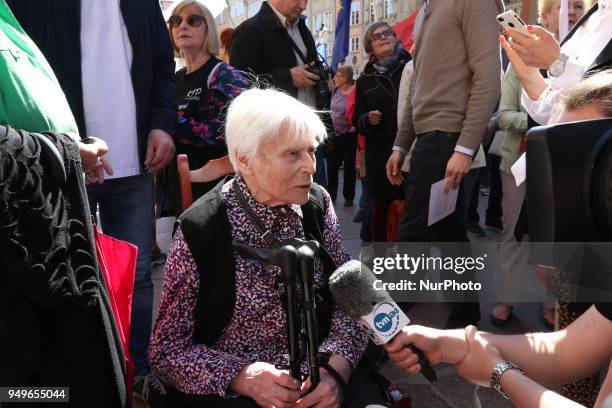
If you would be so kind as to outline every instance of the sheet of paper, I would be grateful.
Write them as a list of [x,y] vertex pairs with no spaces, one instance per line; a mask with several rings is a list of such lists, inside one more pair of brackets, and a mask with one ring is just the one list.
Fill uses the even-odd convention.
[[444,187],[448,179],[444,179],[434,183],[431,187],[429,206],[428,225],[429,226],[437,222],[451,214],[455,211],[459,189],[460,188],[451,189],[446,195],[444,192]]
[[516,162],[512,165],[511,170],[516,182],[517,187],[521,185],[526,179],[526,153],[523,153]]

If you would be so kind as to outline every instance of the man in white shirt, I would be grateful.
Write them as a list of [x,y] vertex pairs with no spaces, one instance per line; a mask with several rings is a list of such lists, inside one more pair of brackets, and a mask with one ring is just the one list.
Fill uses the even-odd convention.
[[[529,29],[537,38],[530,38],[515,31],[510,31],[513,40],[509,45],[505,40],[500,39],[523,86],[522,102],[530,116],[541,125],[558,123],[562,113],[561,95],[562,91],[578,83],[588,74],[612,66],[612,0],[599,0],[574,27],[561,44],[556,41],[553,34],[539,27],[529,25]],[[549,74],[546,80],[540,73],[539,69],[547,69]]]

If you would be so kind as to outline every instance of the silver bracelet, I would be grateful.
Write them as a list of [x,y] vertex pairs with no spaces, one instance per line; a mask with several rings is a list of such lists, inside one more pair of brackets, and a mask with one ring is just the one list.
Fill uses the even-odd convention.
[[499,392],[504,398],[509,399],[506,393],[502,390],[501,385],[501,377],[506,371],[511,370],[517,370],[523,374],[525,374],[523,370],[509,361],[502,361],[497,364],[494,368],[490,378],[490,383],[492,388]]

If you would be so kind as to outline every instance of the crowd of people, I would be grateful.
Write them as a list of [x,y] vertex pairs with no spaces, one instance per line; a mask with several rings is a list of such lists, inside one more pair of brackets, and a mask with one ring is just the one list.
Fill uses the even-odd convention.
[[[562,0],[539,0],[539,25],[528,25],[529,34],[499,27],[497,16],[505,10],[501,0],[423,0],[416,13],[412,48],[406,49],[388,22],[373,22],[364,33],[363,44],[368,60],[358,78],[347,63],[331,74],[302,15],[308,0],[266,0],[258,12],[235,28],[219,33],[211,11],[199,0],[178,0],[166,20],[157,1],[118,1],[0,0],[0,44],[7,44],[7,76],[0,71],[0,94],[13,96],[15,104],[0,105],[0,150],[20,161],[17,139],[34,152],[44,134],[64,156],[62,163],[81,164],[79,176],[67,164],[63,174],[82,194],[62,187],[66,181],[36,191],[55,197],[53,187],[76,203],[65,208],[53,198],[44,199],[60,209],[30,215],[12,210],[13,195],[1,195],[0,226],[10,226],[2,239],[17,254],[27,229],[14,228],[17,220],[63,214],[61,225],[49,227],[56,242],[76,234],[91,241],[91,215],[98,216],[105,233],[138,247],[132,304],[129,352],[135,366],[135,382],[121,389],[125,366],[104,283],[91,267],[95,254],[83,261],[67,239],[62,250],[47,249],[55,257],[67,257],[46,265],[50,278],[36,283],[37,297],[28,292],[33,282],[6,268],[45,269],[44,262],[33,256],[12,266],[13,252],[2,253],[0,279],[15,304],[41,302],[41,309],[0,307],[0,321],[16,321],[21,312],[31,323],[69,308],[54,298],[61,287],[63,299],[79,299],[89,320],[86,335],[74,338],[92,344],[76,349],[64,377],[73,387],[88,390],[77,356],[93,352],[102,399],[86,392],[74,392],[74,405],[91,398],[87,406],[126,406],[129,390],[152,406],[187,407],[359,407],[390,403],[362,357],[369,352],[367,331],[333,303],[328,278],[351,257],[345,248],[335,210],[342,168],[344,208],[358,201],[363,242],[467,243],[469,235],[484,236],[477,213],[480,179],[488,176],[491,194],[484,226],[501,232],[502,291],[513,282],[513,271],[528,266],[527,233],[518,233],[525,216],[526,183],[516,184],[511,168],[526,150],[526,132],[533,126],[612,117],[612,1],[567,0],[567,28],[559,19]],[[612,327],[609,304],[597,303],[570,325],[557,332],[507,337],[477,331],[482,312],[478,300],[451,303],[446,331],[411,325],[385,347],[392,361],[411,374],[419,371],[417,356],[404,345],[413,343],[426,353],[431,363],[450,363],[469,381],[495,388],[519,407],[567,407],[579,405],[537,384],[568,382],[601,370],[612,358],[612,343],[606,340]],[[303,357],[301,382],[287,374],[287,326],[279,267],[258,262],[233,250],[234,241],[257,248],[279,247],[295,238],[315,240],[319,246],[313,276],[319,322],[319,351],[325,360],[317,387],[310,393],[309,362]],[[153,322],[152,262],[154,207],[162,201],[178,219],[164,270],[159,311]],[[445,179],[444,192],[459,189],[455,212],[430,226],[428,222],[431,185]],[[194,205],[180,214],[176,157],[185,153],[191,169],[200,169],[201,181],[192,185]],[[33,360],[11,378],[23,386],[52,382],[54,370]],[[0,338],[0,361],[14,361],[7,355],[23,336],[37,337],[23,328]],[[492,323],[505,326],[512,317],[513,304],[502,300],[489,312]],[[46,162],[42,160],[24,176],[9,166],[0,176],[39,180]],[[33,68],[41,73],[47,94],[38,93],[26,84]],[[554,296],[540,308],[545,322],[555,324]],[[602,407],[612,387],[607,377],[594,406]],[[503,131],[505,137],[496,156],[490,148]],[[361,197],[356,196],[357,175],[362,182]],[[52,346],[65,352],[60,336]],[[445,255],[466,256],[461,248]],[[85,262],[90,275],[77,273]],[[400,223],[388,221],[400,210]],[[71,264],[67,279],[59,271]],[[0,170],[10,161],[0,155]]]

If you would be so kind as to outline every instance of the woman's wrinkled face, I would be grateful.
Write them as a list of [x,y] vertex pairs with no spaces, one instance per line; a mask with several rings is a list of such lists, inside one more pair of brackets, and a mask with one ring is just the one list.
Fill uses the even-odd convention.
[[248,169],[241,171],[247,180],[252,193],[258,201],[269,206],[274,206],[290,204],[296,204],[303,205],[308,201],[308,197],[316,167],[315,155],[315,146],[311,138],[305,137],[298,141],[290,141],[282,130],[279,135],[271,138],[261,145],[255,159],[250,161]]
[[392,56],[395,51],[395,47],[397,42],[397,39],[392,29],[386,26],[378,27],[372,34],[371,41],[372,50],[374,55],[379,59],[384,59]]
[[173,15],[169,20],[172,37],[177,48],[181,50],[190,49],[198,49],[203,50],[207,34],[207,26],[204,17],[200,15],[192,7],[185,7],[178,13]]

